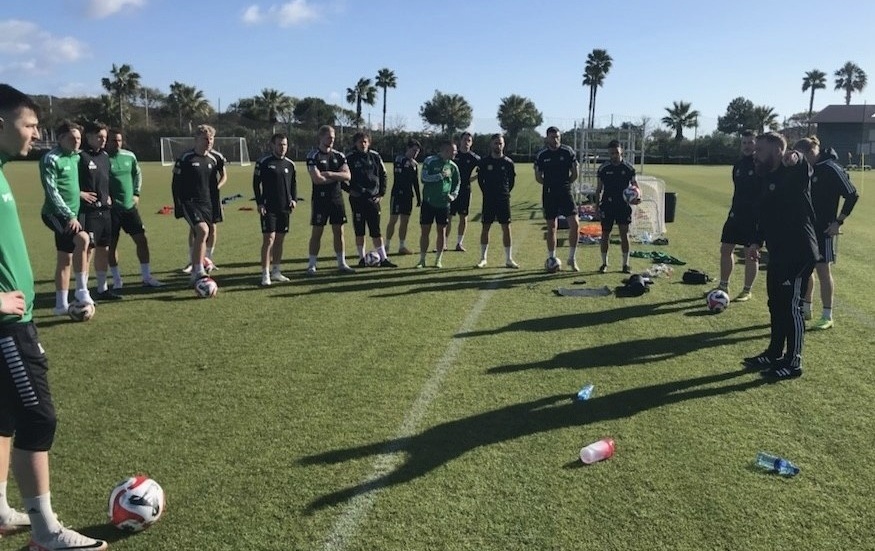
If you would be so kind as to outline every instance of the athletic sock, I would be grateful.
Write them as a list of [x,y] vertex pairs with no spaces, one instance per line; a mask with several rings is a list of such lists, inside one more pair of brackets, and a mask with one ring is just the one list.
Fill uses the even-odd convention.
[[51,502],[51,494],[47,493],[35,497],[23,498],[23,504],[31,522],[31,529],[35,539],[47,539],[50,534],[60,531],[62,527],[52,509]]
[[96,271],[97,291],[99,293],[105,292],[108,290],[107,281],[107,271]]
[[602,252],[601,255],[602,260],[602,264],[607,265],[608,263],[608,253],[606,252]]
[[[110,272],[112,276],[113,280],[113,287],[121,287],[122,282],[120,274],[120,270],[118,266],[110,266]],[[143,265],[141,263],[141,271]]]
[[75,275],[76,287],[76,291],[87,290],[88,278],[88,272],[76,272]]
[[570,246],[569,249],[569,260],[575,260],[576,258],[576,245],[574,246]]
[[317,264],[317,255],[309,255],[308,258],[308,267],[315,267]]
[[442,257],[443,251],[441,250],[437,252],[436,261],[436,263],[441,263],[442,261]]
[[749,285],[744,285],[743,288],[742,292],[747,292],[748,294],[751,290],[751,286]]
[[[399,243],[399,249],[401,249],[406,248],[406,244],[405,240],[400,240]],[[386,247],[387,249],[391,250],[390,245],[389,247],[389,243],[387,240]]]
[[336,258],[338,267],[341,267],[346,265],[345,253],[343,252],[340,252],[336,253]]
[[488,244],[481,244],[481,259],[485,260],[487,257],[488,248]]
[[356,248],[359,258],[364,258],[364,246],[362,245],[356,245]]
[[206,258],[210,259],[211,261],[213,258],[213,256],[215,247],[207,247],[206,250]]
[[424,265],[426,261],[426,252],[422,251],[420,254],[420,263]]
[[463,242],[464,236],[465,235],[459,235],[458,238],[457,242],[457,246],[461,246]]
[[387,253],[386,251],[387,249],[385,245],[380,245],[377,249],[378,254],[381,261],[387,259]]
[[69,306],[69,290],[57,290],[56,293],[56,308],[62,308],[66,310]]
[[719,288],[725,291],[728,290],[729,286],[729,281],[727,280],[721,280],[719,283],[718,288]]
[[627,251],[622,253],[623,262],[623,266],[628,266],[629,264],[630,253]]
[[0,482],[0,517],[7,516],[10,512],[11,509],[8,503],[7,496],[7,489],[8,481]]
[[150,263],[140,263],[141,276],[144,281],[151,279],[151,272]]
[[268,273],[275,273],[280,272],[280,264],[271,263],[270,268],[270,272]]
[[824,307],[822,317],[825,319],[832,319],[832,307]]
[[555,249],[548,249],[548,257],[551,258],[555,258]]
[[[507,246],[509,247],[505,247],[506,259],[508,262],[512,260],[512,246]],[[484,257],[485,259],[485,254]]]
[[[387,239],[385,239],[384,242],[384,246],[386,250],[391,250],[391,240]],[[403,240],[401,246],[402,248],[403,246]]]
[[810,314],[811,312],[812,306],[812,302],[803,300],[802,304],[802,308],[803,314]]

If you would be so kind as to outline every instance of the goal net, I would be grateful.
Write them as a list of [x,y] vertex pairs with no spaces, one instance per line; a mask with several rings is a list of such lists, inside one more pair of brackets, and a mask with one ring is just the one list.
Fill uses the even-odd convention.
[[[245,166],[251,165],[246,139],[241,137],[222,137],[216,136],[213,148],[221,153],[230,164]],[[161,162],[163,166],[172,166],[178,157],[188,150],[192,149],[194,145],[194,137],[160,137],[161,151]]]
[[641,203],[633,207],[632,216],[629,233],[631,239],[637,242],[648,242],[664,235],[666,231],[665,220],[665,182],[652,176],[643,175],[635,177],[641,191]]

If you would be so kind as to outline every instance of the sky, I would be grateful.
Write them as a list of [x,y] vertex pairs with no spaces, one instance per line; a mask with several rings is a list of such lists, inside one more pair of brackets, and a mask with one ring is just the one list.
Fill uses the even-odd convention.
[[[814,109],[844,102],[843,92],[834,90],[834,70],[851,60],[875,79],[875,50],[867,41],[867,26],[875,17],[875,2],[737,2],[633,0],[611,3],[586,0],[443,0],[439,2],[405,0],[214,0],[205,3],[181,0],[33,0],[5,2],[0,17],[0,80],[32,94],[87,96],[102,94],[101,79],[109,76],[113,64],[128,64],[141,75],[141,84],[167,92],[173,80],[198,87],[216,109],[224,110],[238,99],[258,95],[263,88],[274,88],[296,98],[312,96],[347,107],[344,92],[362,77],[373,78],[381,67],[394,70],[399,85],[388,91],[387,126],[422,130],[419,108],[437,91],[463,95],[473,108],[472,132],[497,132],[496,113],[501,99],[515,93],[530,98],[544,115],[544,124],[567,130],[586,117],[588,92],[581,84],[587,52],[606,48],[614,63],[597,95],[596,125],[639,123],[646,117],[656,126],[674,101],[688,101],[700,114],[700,134],[712,132],[731,99],[740,96],[774,108],[781,119],[808,109],[809,94],[800,90],[805,72],[816,68],[828,74],[828,89],[816,91]],[[363,116],[376,129],[382,121],[382,96],[375,106],[363,108]],[[875,103],[874,82],[851,103]]]

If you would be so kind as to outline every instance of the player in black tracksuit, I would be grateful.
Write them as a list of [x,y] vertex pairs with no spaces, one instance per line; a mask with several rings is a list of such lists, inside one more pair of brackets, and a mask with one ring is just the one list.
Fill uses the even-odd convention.
[[799,377],[802,373],[802,355],[805,329],[801,306],[802,297],[818,256],[818,251],[814,228],[814,211],[811,200],[810,167],[802,154],[791,150],[785,154],[786,141],[778,133],[770,132],[757,137],[756,160],[757,172],[762,178],[763,190],[752,251],[756,254],[764,241],[768,249],[767,288],[772,337],[767,348],[762,354],[742,360],[748,369],[766,369],[761,373],[765,378],[780,379]]
[[381,210],[380,201],[387,191],[387,174],[382,160],[378,152],[369,149],[370,137],[366,132],[358,132],[353,135],[354,150],[346,156],[351,176],[349,183],[349,200],[353,216],[353,224],[360,266],[366,266],[364,246],[366,225],[380,260],[379,267],[398,267],[388,259],[380,227]]
[[[833,327],[833,303],[834,283],[830,265],[836,261],[836,245],[840,227],[852,211],[859,197],[858,192],[851,182],[846,171],[836,162],[837,154],[832,148],[821,152],[819,141],[815,136],[798,141],[794,147],[805,155],[808,162],[813,164],[814,169],[811,192],[816,217],[815,224],[815,233],[818,241],[819,255],[815,268],[817,277],[820,283],[820,291],[823,307],[823,313],[820,319],[810,327],[815,330],[825,330]],[[814,276],[809,281],[803,307],[803,315],[806,320],[811,318],[811,305],[814,283]],[[840,212],[839,207],[840,199],[843,199]]]
[[297,204],[297,190],[295,163],[285,156],[288,149],[288,139],[285,134],[277,133],[272,136],[270,141],[271,153],[262,157],[256,162],[253,178],[253,190],[257,207],[261,218],[261,229],[263,237],[261,252],[262,278],[261,285],[267,286],[274,282],[289,282],[288,278],[281,273],[281,265],[284,241],[290,226],[290,217]]

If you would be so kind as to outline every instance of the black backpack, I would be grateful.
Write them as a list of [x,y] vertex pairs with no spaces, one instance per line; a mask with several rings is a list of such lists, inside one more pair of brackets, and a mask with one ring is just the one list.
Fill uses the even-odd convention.
[[689,269],[683,274],[682,279],[683,283],[690,284],[705,284],[713,280],[712,278],[705,273],[701,271],[694,269]]

